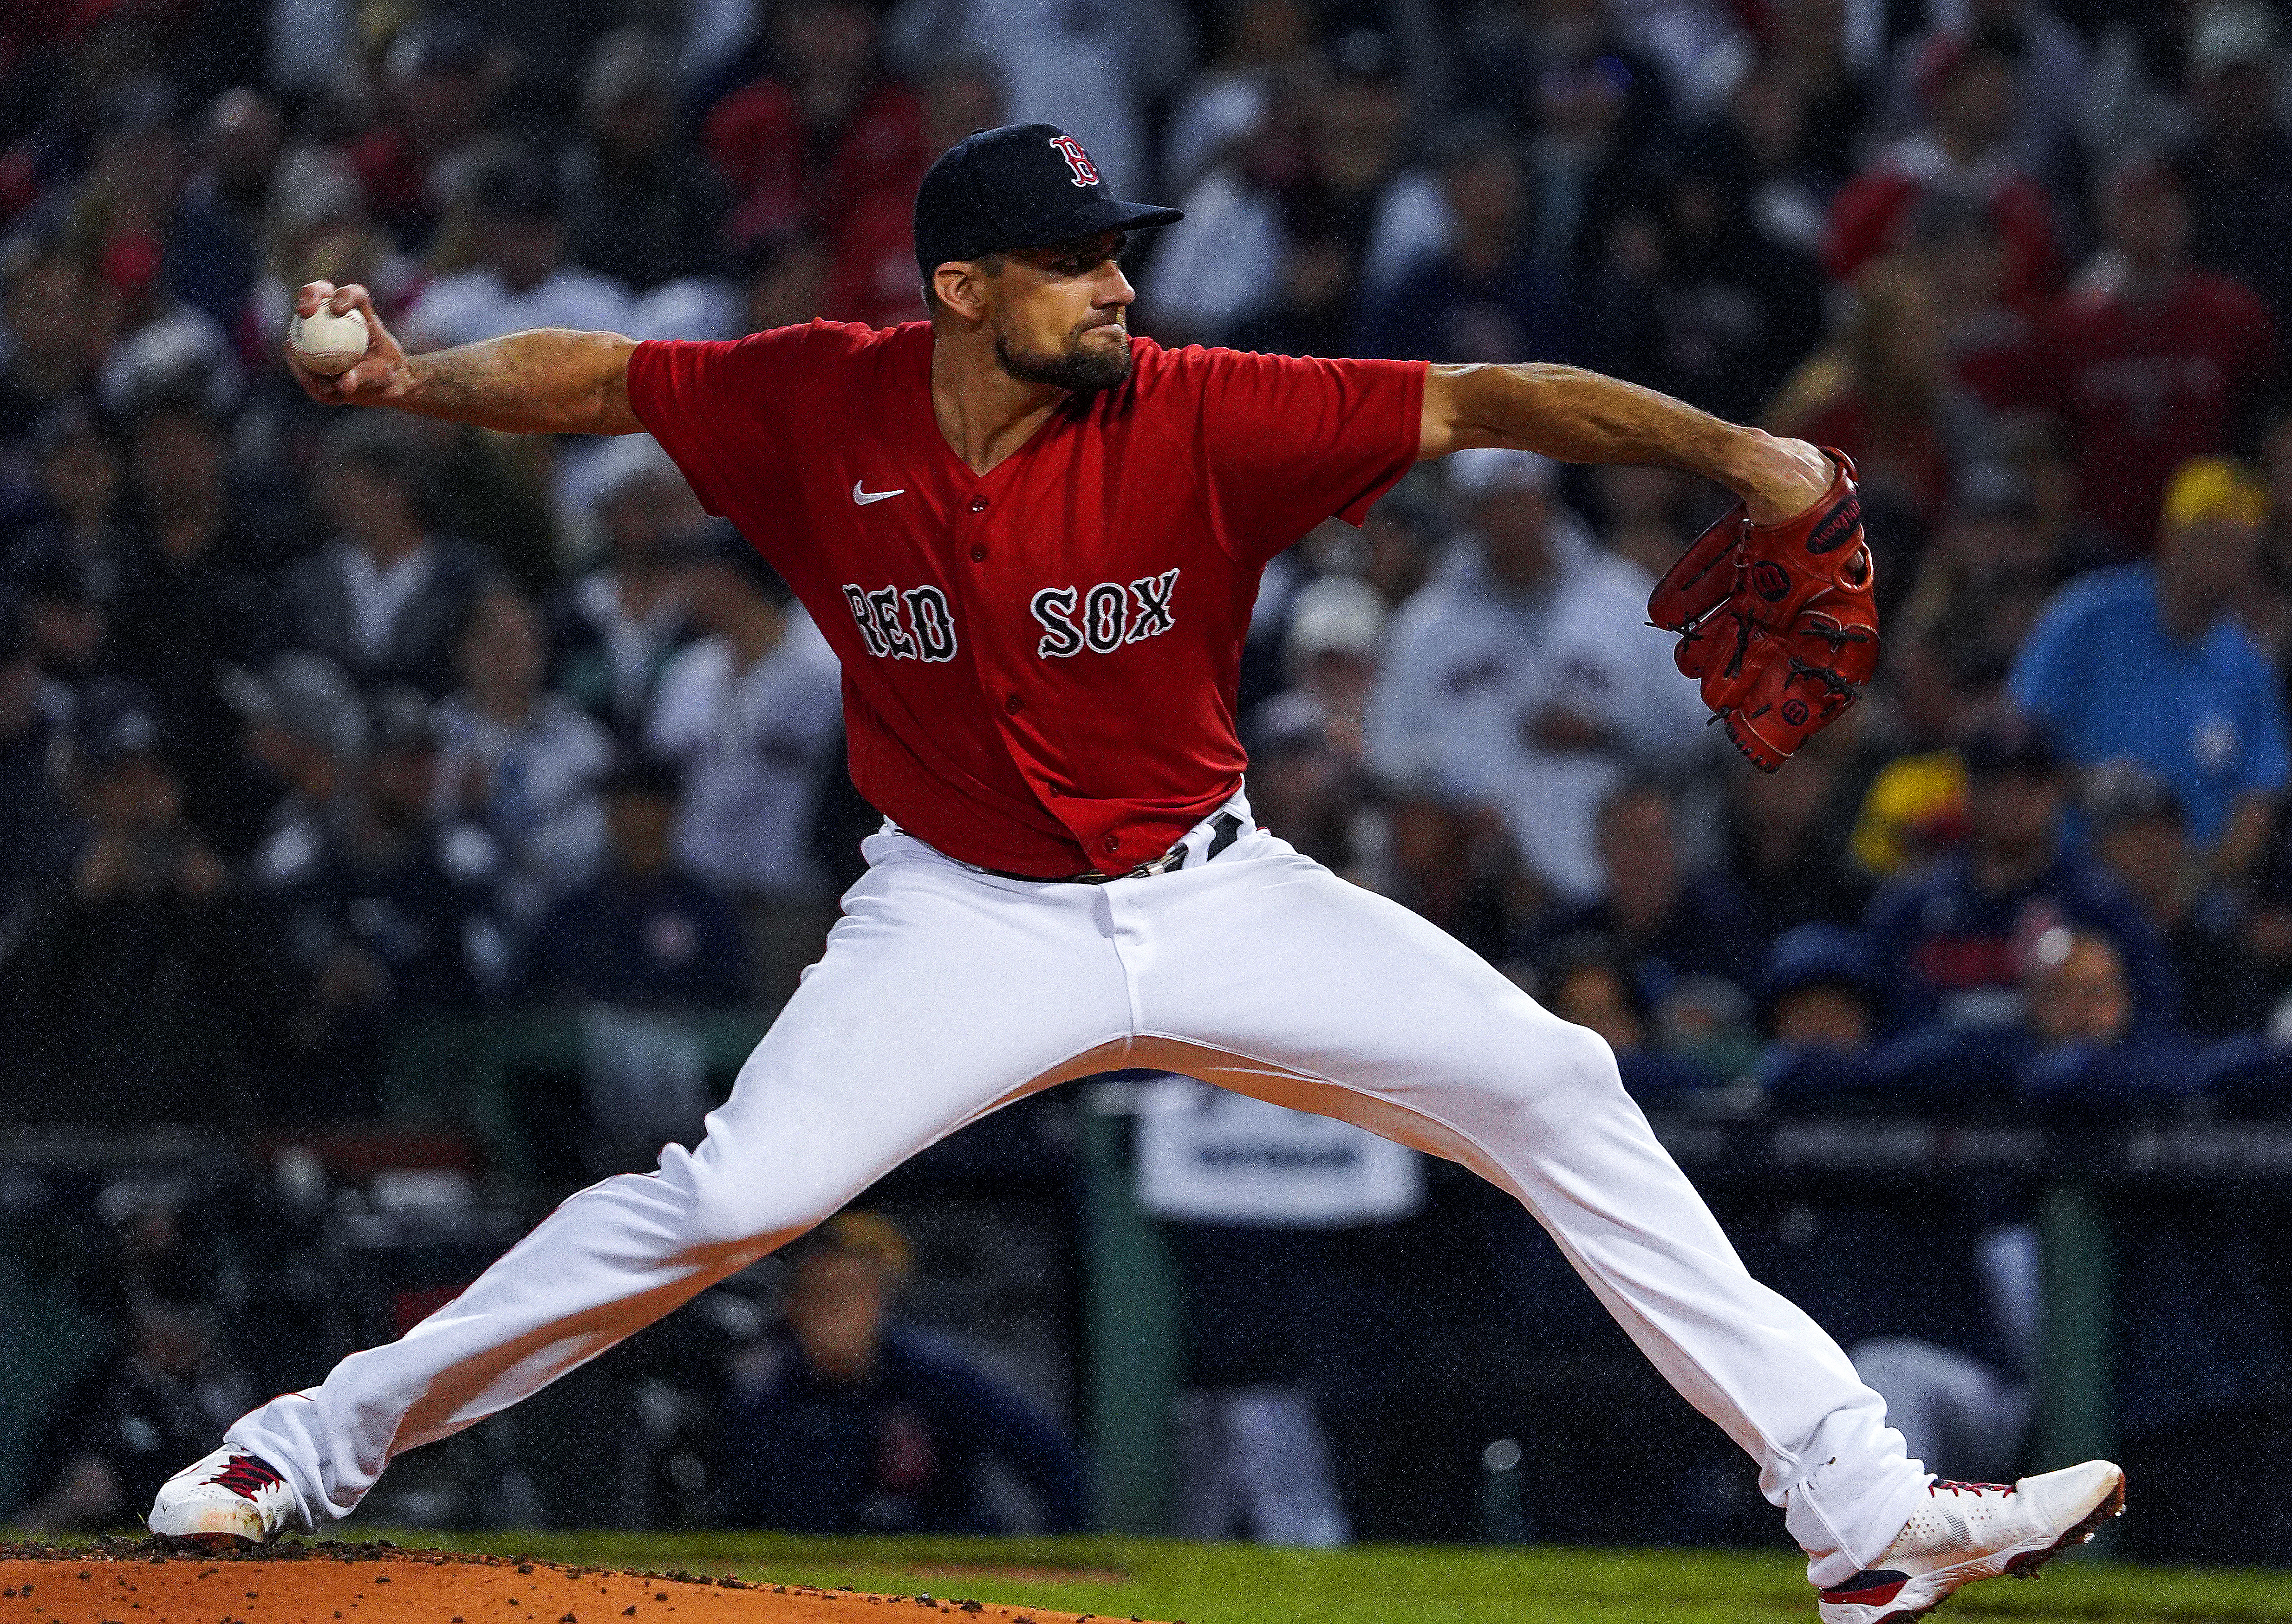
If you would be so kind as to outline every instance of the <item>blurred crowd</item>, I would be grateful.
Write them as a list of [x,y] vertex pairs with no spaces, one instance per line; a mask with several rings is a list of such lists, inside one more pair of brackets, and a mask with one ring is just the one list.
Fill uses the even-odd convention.
[[2256,0],[2164,5],[2062,0],[772,0],[410,6],[277,0],[267,10],[155,1],[18,11],[0,41],[0,1059],[17,1112],[124,1125],[375,1115],[393,1034],[429,1016],[577,1003],[773,1010],[816,950],[870,816],[843,773],[835,663],[801,607],[649,439],[545,442],[307,402],[275,348],[295,286],[358,279],[417,350],[547,325],[714,338],[814,318],[886,323],[920,316],[906,215],[921,169],[964,132],[1004,119],[1061,122],[1123,190],[1182,202],[1187,219],[1131,253],[1143,332],[1292,352],[1580,362],[1850,453],[1859,464],[1886,615],[1886,663],[1866,703],[1772,778],[1733,760],[1642,610],[1650,581],[1723,501],[1683,475],[1473,452],[1411,477],[1359,529],[1325,525],[1268,573],[1239,696],[1261,816],[1313,856],[1434,918],[1614,1044],[1643,1093],[1755,1083],[1778,1100],[1866,1089],[2175,1097],[2252,1075],[2292,977],[2292,849],[2283,695],[2292,648],[2292,415],[2277,334],[2292,304],[2287,19]]
[[[358,280],[415,350],[548,325],[713,339],[807,320],[920,319],[908,210],[931,158],[975,127],[1043,119],[1076,133],[1120,192],[1182,205],[1185,221],[1129,251],[1142,333],[1289,353],[1584,364],[1851,454],[1859,467],[1885,620],[1885,662],[1867,698],[1771,777],[1736,759],[1644,616],[1650,583],[1726,500],[1683,475],[1475,451],[1416,471],[1354,528],[1324,525],[1268,571],[1238,694],[1258,816],[1310,854],[1439,922],[1614,1048],[1641,1097],[1683,1110],[1975,1109],[2036,1121],[2278,1098],[2292,1028],[2292,4],[2235,0],[35,0],[0,21],[0,1120],[109,1128],[355,1123],[384,1114],[392,1044],[429,1019],[609,1005],[635,1016],[778,1009],[818,948],[874,816],[847,782],[834,657],[779,579],[647,439],[546,441],[310,404],[277,353],[295,287]],[[1082,1517],[1075,1466],[1046,1428],[885,1327],[887,1243],[868,1232],[799,1265],[787,1341],[758,1370],[828,1452],[890,1424],[836,1411],[835,1361],[903,1371],[964,1427],[1011,1439],[1056,1526]],[[2015,1437],[2030,1359],[2028,1233],[1985,1209],[1934,1266],[1999,1282],[1972,1374],[1902,1346],[1870,1356],[1903,1416]],[[200,1431],[243,1396],[188,1385],[205,1331],[157,1270],[125,1320],[124,1437]],[[1825,1320],[1855,1323],[1868,1293],[1803,1288]],[[884,1472],[937,1457],[904,1433],[870,1457]],[[1779,1279],[1804,1234],[1745,1242]],[[56,1491],[99,1500],[107,1456]],[[898,1525],[972,1525],[955,1502]]]

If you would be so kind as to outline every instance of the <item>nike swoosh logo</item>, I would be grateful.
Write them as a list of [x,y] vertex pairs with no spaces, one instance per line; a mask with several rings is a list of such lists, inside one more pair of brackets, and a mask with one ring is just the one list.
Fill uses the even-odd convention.
[[856,480],[851,493],[854,504],[864,506],[904,494],[904,488],[870,493],[863,489],[864,481]]

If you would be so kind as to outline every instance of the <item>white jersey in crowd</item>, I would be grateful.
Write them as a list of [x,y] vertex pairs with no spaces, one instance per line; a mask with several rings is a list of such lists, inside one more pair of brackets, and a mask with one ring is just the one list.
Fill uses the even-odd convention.
[[703,638],[674,655],[664,670],[648,734],[651,748],[679,763],[684,774],[684,798],[675,837],[678,856],[702,878],[736,895],[797,896],[817,889],[820,880],[810,839],[821,760],[832,750],[841,726],[841,671],[832,649],[801,608],[789,607],[787,631],[777,647],[745,671],[735,671],[733,648],[723,637]]
[[[1707,716],[1695,684],[1677,672],[1672,658],[1673,636],[1645,623],[1651,578],[1641,567],[1598,545],[1570,518],[1554,522],[1554,576],[1540,591],[1521,591],[1492,577],[1473,546],[1395,616],[1386,667],[1368,710],[1368,740],[1372,763],[1390,783],[1428,785],[1443,798],[1489,806],[1500,812],[1528,866],[1570,904],[1591,901],[1605,889],[1595,843],[1598,805],[1636,763],[1671,767],[1707,749]],[[1531,720],[1555,704],[1602,725],[1621,749],[1554,751],[1533,743]]]
[[632,301],[627,289],[615,278],[563,265],[523,292],[512,291],[492,268],[480,266],[441,277],[424,288],[404,319],[409,342],[424,347],[445,347],[483,341],[534,328],[568,328],[578,331],[625,332],[631,325]]
[[609,837],[599,787],[612,765],[612,742],[600,724],[559,695],[544,693],[521,724],[512,727],[475,708],[465,695],[456,695],[439,706],[440,741],[438,782],[440,809],[480,822],[502,846],[509,868],[504,902],[520,921],[532,924],[554,902],[593,878],[603,862]]

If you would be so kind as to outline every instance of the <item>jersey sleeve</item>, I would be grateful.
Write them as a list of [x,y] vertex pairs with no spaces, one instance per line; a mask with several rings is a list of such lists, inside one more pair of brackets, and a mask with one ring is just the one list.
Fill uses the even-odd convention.
[[627,365],[627,390],[632,413],[675,462],[710,515],[727,517],[734,475],[753,478],[760,459],[771,459],[787,445],[784,402],[801,397],[811,366],[814,327],[795,326],[771,330],[735,341],[649,341],[636,345]]
[[1193,352],[1205,372],[1201,414],[1206,465],[1221,515],[1223,543],[1238,561],[1263,564],[1331,516],[1360,526],[1370,506],[1413,466],[1419,446],[1426,364],[1419,361],[1338,360],[1211,350]]

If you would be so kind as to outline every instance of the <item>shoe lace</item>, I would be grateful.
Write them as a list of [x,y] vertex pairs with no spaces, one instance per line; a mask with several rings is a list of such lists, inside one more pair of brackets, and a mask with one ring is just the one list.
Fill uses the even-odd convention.
[[1929,1485],[1929,1494],[1938,1494],[1946,1491],[1955,1496],[1963,1493],[1994,1493],[2010,1495],[2016,1491],[2014,1485],[2006,1484],[1961,1482],[1938,1479]]
[[224,1469],[209,1481],[252,1500],[260,1490],[283,1483],[282,1475],[258,1458],[244,1454],[235,1454],[230,1458]]

